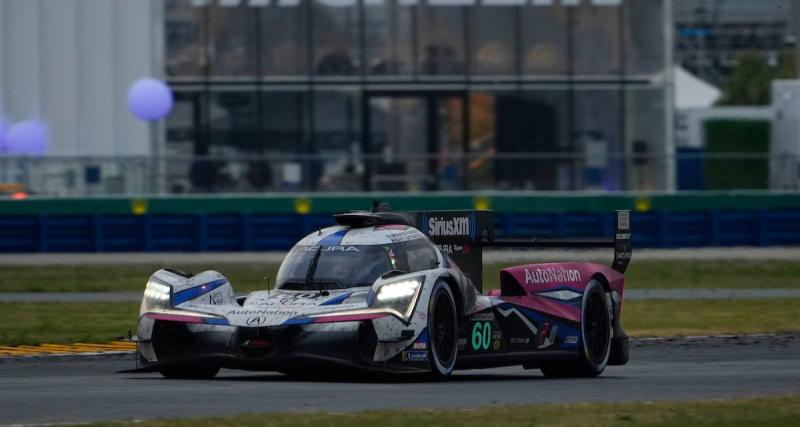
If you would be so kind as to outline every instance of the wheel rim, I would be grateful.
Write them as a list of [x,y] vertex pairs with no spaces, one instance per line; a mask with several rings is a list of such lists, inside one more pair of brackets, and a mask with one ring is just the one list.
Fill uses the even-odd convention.
[[593,293],[588,299],[586,303],[585,312],[584,330],[587,354],[594,363],[599,364],[603,362],[608,348],[610,327],[608,319],[608,313],[605,305],[603,302],[603,296],[597,293]]
[[435,354],[439,362],[445,367],[449,367],[455,355],[455,345],[456,341],[455,332],[455,315],[453,305],[446,292],[441,292],[437,294],[434,304],[434,313],[432,337],[435,350]]

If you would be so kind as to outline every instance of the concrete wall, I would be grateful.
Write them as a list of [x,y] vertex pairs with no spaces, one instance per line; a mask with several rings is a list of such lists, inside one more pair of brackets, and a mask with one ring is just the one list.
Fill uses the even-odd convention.
[[31,118],[44,120],[50,127],[50,155],[146,155],[152,151],[149,126],[138,121],[126,109],[126,91],[135,78],[156,75],[155,34],[153,22],[154,10],[161,3],[148,0],[1,0],[0,5],[0,113],[13,123]]

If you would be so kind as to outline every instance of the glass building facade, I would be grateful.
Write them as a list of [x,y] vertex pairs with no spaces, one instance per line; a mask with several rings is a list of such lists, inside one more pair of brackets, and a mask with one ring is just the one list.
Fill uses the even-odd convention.
[[176,96],[176,106],[163,131],[163,155],[175,159],[168,169],[167,192],[238,191],[301,191],[574,190],[668,190],[671,115],[670,4],[661,0],[166,0],[164,12],[164,73]]

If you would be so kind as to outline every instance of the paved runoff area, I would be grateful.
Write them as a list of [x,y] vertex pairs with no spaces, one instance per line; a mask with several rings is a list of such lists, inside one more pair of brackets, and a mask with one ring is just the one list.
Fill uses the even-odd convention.
[[546,379],[538,371],[512,367],[457,372],[449,382],[297,381],[280,374],[223,370],[216,379],[197,381],[166,380],[155,374],[118,374],[114,372],[134,367],[133,354],[88,358],[0,359],[0,424],[29,424],[233,415],[241,413],[303,411],[314,410],[340,412],[376,409],[429,408],[471,408],[488,405],[544,403],[646,401],[728,398],[800,393],[800,335],[761,335],[738,337],[706,337],[638,340],[634,342],[629,366],[609,367],[601,377],[592,379]]
[[[0,265],[100,265],[145,264],[240,263],[281,263],[286,252],[205,252],[203,253],[65,253],[0,254]],[[649,249],[634,250],[634,260],[800,260],[800,247],[770,247],[766,248],[748,247],[732,247],[726,248]],[[484,261],[488,263],[499,262],[531,262],[595,260],[610,260],[612,253],[608,248],[594,250],[485,250]]]

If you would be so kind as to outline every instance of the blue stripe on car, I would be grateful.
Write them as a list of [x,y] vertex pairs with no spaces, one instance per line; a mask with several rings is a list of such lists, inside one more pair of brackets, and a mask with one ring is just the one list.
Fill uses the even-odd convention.
[[296,317],[287,320],[282,323],[282,325],[303,325],[313,323],[313,319],[309,317]]
[[218,279],[211,282],[177,292],[173,296],[173,305],[177,305],[195,298],[210,292],[228,282],[226,279]]
[[346,228],[341,230],[340,230],[329,235],[323,238],[319,243],[320,246],[337,246],[341,244],[343,238],[347,233],[350,230]]
[[341,303],[352,295],[352,292],[348,292],[341,295],[336,296],[329,299],[320,304],[320,306],[341,304]]

